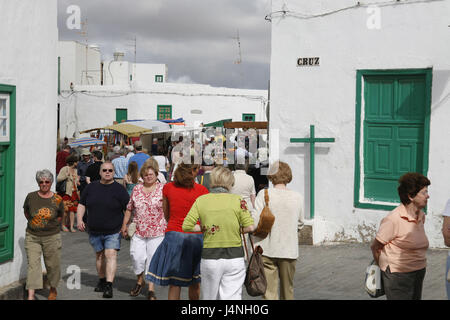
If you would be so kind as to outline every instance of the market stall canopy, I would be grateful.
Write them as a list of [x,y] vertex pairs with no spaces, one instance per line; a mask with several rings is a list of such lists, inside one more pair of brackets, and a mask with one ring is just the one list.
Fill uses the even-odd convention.
[[85,146],[102,145],[106,144],[105,142],[99,139],[90,137],[86,137],[88,138],[80,138],[76,139],[73,141],[68,143],[69,146],[73,148],[76,147]]
[[91,129],[83,131],[80,131],[80,133],[85,133],[93,131],[102,130],[112,130],[120,133],[128,137],[138,137],[144,133],[148,133],[154,131],[166,130],[170,129],[170,124],[157,120],[134,120],[132,121],[128,121],[100,128]]

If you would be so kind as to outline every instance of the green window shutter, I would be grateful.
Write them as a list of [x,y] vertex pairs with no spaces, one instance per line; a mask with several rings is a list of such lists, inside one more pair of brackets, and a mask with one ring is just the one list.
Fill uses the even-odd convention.
[[3,85],[0,84],[0,263],[13,259],[14,255],[14,226],[15,204],[15,124],[16,96],[16,90],[15,86]]
[[158,105],[157,108],[157,120],[172,119],[172,106],[170,105]]
[[116,120],[119,124],[120,123],[123,121],[129,120],[127,118],[127,109],[116,109]]
[[242,121],[253,121],[254,123],[255,119],[255,114],[251,114],[245,113],[246,114],[242,114]]
[[[427,72],[401,72],[371,71],[366,74],[360,72],[360,80],[364,85],[363,97],[364,101],[363,120],[361,111],[362,105],[360,100],[357,104],[357,122],[361,121],[363,128],[363,138],[359,137],[358,129],[362,125],[357,123],[357,144],[356,153],[360,152],[358,140],[363,144],[363,170],[355,175],[355,204],[361,204],[360,200],[359,183],[363,182],[365,200],[398,203],[399,201],[397,189],[399,177],[407,172],[420,172],[426,175],[428,156],[428,142],[429,120],[428,116],[430,105],[427,101],[430,96],[431,86]],[[356,172],[361,164],[357,155]],[[363,180],[358,176],[363,173]]]
[[163,75],[155,75],[155,82],[163,82]]

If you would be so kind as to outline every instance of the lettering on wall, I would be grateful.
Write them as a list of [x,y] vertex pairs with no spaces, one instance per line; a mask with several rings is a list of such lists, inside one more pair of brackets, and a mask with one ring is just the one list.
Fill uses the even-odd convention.
[[297,59],[297,66],[319,66],[320,64],[320,58],[318,57],[302,57]]

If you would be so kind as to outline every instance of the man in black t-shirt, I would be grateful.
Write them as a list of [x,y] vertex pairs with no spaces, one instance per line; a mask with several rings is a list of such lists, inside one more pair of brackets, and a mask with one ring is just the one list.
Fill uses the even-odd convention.
[[93,182],[87,185],[81,197],[77,211],[77,226],[80,231],[85,231],[86,227],[83,221],[83,217],[86,211],[88,211],[87,225],[88,225],[89,240],[96,253],[96,265],[98,274],[100,279],[95,290],[97,292],[103,292],[103,298],[112,298],[113,294],[112,286],[117,266],[117,253],[120,249],[120,243],[121,237],[120,230],[122,226],[124,215],[129,199],[128,192],[121,185],[114,181],[114,165],[110,162],[104,162],[100,168],[100,174],[101,180]]

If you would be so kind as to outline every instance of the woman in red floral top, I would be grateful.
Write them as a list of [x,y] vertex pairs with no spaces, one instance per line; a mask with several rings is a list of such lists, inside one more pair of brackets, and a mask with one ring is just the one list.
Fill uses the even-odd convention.
[[[130,219],[131,213],[134,212],[133,222],[136,224],[136,230],[131,239],[130,248],[130,253],[133,263],[134,272],[137,276],[137,282],[134,289],[130,292],[130,296],[138,296],[141,292],[145,284],[143,272],[147,270],[154,253],[164,238],[167,223],[164,217],[163,206],[163,185],[157,179],[159,169],[157,163],[146,161],[140,171],[141,177],[145,183],[136,185],[131,195],[129,203],[127,207],[121,232],[125,237],[127,234],[127,225]],[[148,299],[156,299],[154,292],[154,284],[149,281]]]

